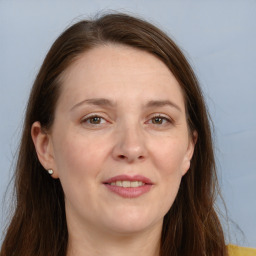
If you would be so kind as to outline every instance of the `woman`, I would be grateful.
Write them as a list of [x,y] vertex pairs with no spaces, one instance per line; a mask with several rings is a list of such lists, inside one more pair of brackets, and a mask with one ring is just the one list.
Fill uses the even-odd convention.
[[1,249],[1,256],[14,255],[69,255],[162,255],[227,255],[223,232],[214,207],[215,198],[218,190],[210,128],[206,108],[196,77],[182,53],[172,40],[156,27],[142,20],[123,14],[110,14],[91,21],[81,21],[67,29],[55,42],[46,57],[33,86],[28,104],[16,171],[16,185],[17,202],[16,209]]

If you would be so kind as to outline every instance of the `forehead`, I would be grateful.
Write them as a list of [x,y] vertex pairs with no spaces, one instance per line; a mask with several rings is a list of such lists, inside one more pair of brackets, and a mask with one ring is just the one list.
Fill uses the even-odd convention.
[[127,69],[127,72],[135,70],[138,75],[143,72],[158,73],[164,74],[169,76],[173,76],[166,65],[158,58],[154,55],[142,50],[129,46],[118,44],[109,44],[97,46],[85,52],[80,54],[72,64],[64,71],[64,75],[61,77],[65,80],[69,78],[73,73],[84,72],[94,74],[94,72],[98,72],[103,71],[105,75],[109,72],[117,71],[121,69]]
[[153,55],[144,51],[127,46],[110,44],[96,47],[80,55],[78,59],[70,65],[61,77],[62,88],[61,97],[67,95],[71,101],[76,101],[80,100],[84,97],[104,97],[109,96],[116,100],[121,97],[125,97],[132,96],[134,99],[143,97],[149,100],[153,97],[158,97],[163,98],[167,96],[171,96],[179,100],[183,101],[181,87],[167,66],[159,59]]

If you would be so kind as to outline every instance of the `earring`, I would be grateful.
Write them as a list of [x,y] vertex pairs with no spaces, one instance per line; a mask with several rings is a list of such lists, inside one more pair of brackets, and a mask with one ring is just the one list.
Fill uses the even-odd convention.
[[53,174],[53,170],[51,169],[49,169],[48,172],[51,176]]

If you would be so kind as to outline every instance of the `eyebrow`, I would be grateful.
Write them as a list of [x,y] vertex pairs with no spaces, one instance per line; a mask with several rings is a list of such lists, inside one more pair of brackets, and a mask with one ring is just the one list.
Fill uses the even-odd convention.
[[[113,107],[116,105],[112,101],[105,98],[94,98],[90,99],[87,99],[80,102],[74,105],[71,109],[71,111],[76,108],[80,106],[85,104],[98,106]],[[176,104],[168,100],[150,100],[145,106],[146,108],[159,107],[170,106],[175,108],[179,111],[182,112],[181,108]]]
[[98,106],[102,106],[113,107],[115,104],[111,101],[107,99],[103,98],[94,98],[92,99],[87,99],[80,102],[74,105],[71,109],[71,111],[80,106],[85,104]]
[[146,105],[147,108],[154,107],[159,107],[170,106],[175,108],[179,111],[182,112],[181,108],[176,104],[175,103],[168,100],[150,100]]

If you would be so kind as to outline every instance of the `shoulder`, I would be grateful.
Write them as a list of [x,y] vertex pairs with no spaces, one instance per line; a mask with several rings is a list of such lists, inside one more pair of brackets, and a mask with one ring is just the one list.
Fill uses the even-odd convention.
[[227,248],[228,248],[229,256],[256,256],[256,249],[244,247],[240,247],[235,245],[228,245]]

